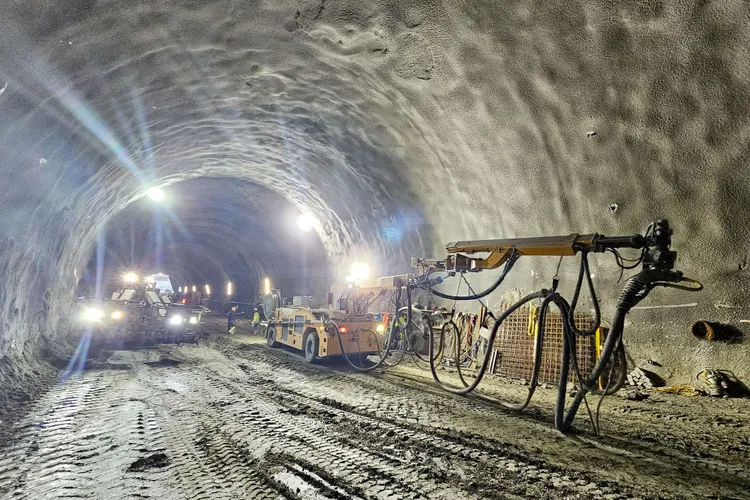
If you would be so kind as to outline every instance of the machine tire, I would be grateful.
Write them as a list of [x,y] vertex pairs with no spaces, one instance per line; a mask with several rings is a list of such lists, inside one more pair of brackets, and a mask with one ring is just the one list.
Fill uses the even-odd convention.
[[313,332],[309,332],[305,338],[304,345],[304,355],[307,362],[312,363],[317,356],[319,344],[317,333]]
[[267,341],[267,345],[272,348],[277,347],[278,343],[276,342],[275,337],[276,330],[275,326],[270,323],[269,323],[267,327],[266,333]]

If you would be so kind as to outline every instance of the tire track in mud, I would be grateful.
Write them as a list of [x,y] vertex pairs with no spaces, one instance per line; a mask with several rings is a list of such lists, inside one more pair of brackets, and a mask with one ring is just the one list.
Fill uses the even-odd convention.
[[[173,483],[163,476],[152,477],[148,471],[129,472],[128,468],[135,462],[163,449],[157,417],[144,400],[125,396],[113,387],[116,378],[128,377],[121,372],[116,376],[106,372],[89,372],[75,376],[52,389],[35,407],[23,426],[23,432],[0,460],[0,483],[4,498],[48,498],[71,497],[105,498],[164,497],[174,493]],[[135,384],[131,381],[127,384],[134,388]]]
[[[11,499],[46,497],[231,499],[363,499],[628,498],[689,498],[680,488],[668,491],[669,485],[644,487],[635,476],[632,481],[611,481],[596,475],[596,469],[581,470],[549,462],[544,446],[555,439],[554,432],[540,422],[513,421],[483,404],[380,377],[363,376],[306,364],[303,360],[259,346],[239,347],[233,342],[222,341],[210,346],[163,347],[160,352],[174,362],[135,366],[130,370],[87,372],[54,388],[38,404],[19,430],[17,442],[0,458],[0,497]],[[494,426],[505,424],[516,439],[484,435],[488,429],[455,430],[454,419],[469,418]],[[595,457],[607,457],[604,441],[587,445]],[[613,450],[621,463],[629,458],[622,449]],[[536,434],[538,442],[524,442],[527,436]],[[637,493],[624,484],[640,484]],[[648,457],[635,457],[646,467]],[[571,441],[556,436],[568,448]],[[448,421],[453,429],[439,425]]]
[[[444,438],[424,427],[405,427],[384,417],[372,417],[327,398],[320,400],[282,388],[248,365],[240,364],[241,373],[223,367],[217,371],[209,367],[216,374],[208,380],[213,387],[212,393],[223,398],[240,395],[245,397],[227,405],[221,405],[229,414],[224,420],[226,430],[240,439],[250,439],[253,447],[258,447],[258,437],[262,434],[272,453],[282,441],[284,453],[291,456],[314,457],[313,463],[324,464],[323,470],[345,471],[336,482],[352,487],[346,480],[351,476],[367,495],[387,495],[420,498],[424,496],[452,498],[507,498],[511,496],[545,498],[573,497],[583,495],[589,498],[606,496],[611,492],[581,477],[574,478],[533,463],[516,453],[515,460],[505,457],[498,458],[497,449],[478,450]],[[426,465],[418,463],[436,456],[442,457],[445,466],[436,471],[434,459]],[[387,454],[372,448],[373,438],[391,448]],[[422,443],[422,453],[412,455],[418,462],[405,459],[417,443]],[[480,476],[493,476],[492,481],[476,480]],[[239,429],[234,428],[233,422],[241,423]],[[481,492],[481,496],[472,495],[472,491]],[[279,373],[280,379],[289,374]]]
[[[656,444],[626,442],[616,437],[595,437],[583,435],[567,438],[561,449],[570,448],[571,441],[578,443],[579,454],[596,456],[629,484],[640,484],[638,495],[680,498],[696,496],[736,495],[750,485],[747,471],[731,469],[731,475],[727,475],[728,469],[721,461],[704,455],[694,456]],[[437,409],[422,406],[419,401],[425,399],[422,384],[418,388],[405,386],[403,398],[394,395],[392,381],[380,378],[330,370],[317,366],[311,366],[283,352],[276,353],[255,345],[234,345],[230,343],[216,346],[229,355],[249,360],[259,380],[268,379],[274,371],[282,389],[320,401],[326,395],[336,401],[336,394],[352,401],[351,385],[357,386],[356,396],[349,411],[398,422],[399,426],[425,420],[419,415],[432,410],[434,414]],[[529,452],[543,456],[550,449],[536,446],[540,436],[546,441],[561,442],[561,436],[542,422],[532,420],[528,415],[503,417],[498,410],[464,398],[455,398],[445,393],[435,394],[427,388],[427,398],[439,403],[442,420],[451,422],[466,416],[467,412],[485,415],[495,422],[506,422],[512,425],[514,434],[522,431],[533,438],[524,443],[525,452],[521,454],[521,462],[534,463]],[[615,490],[626,491],[615,485],[623,479],[609,479],[605,476],[597,479],[604,487],[602,493]],[[571,475],[569,467],[549,467],[557,483],[568,483],[568,479],[559,480],[559,475]],[[493,453],[515,447],[503,441],[488,440],[493,444]],[[438,419],[433,419],[430,423],[428,433],[433,433]],[[588,457],[588,470],[598,470]],[[726,477],[729,481],[718,480],[713,471]],[[643,472],[651,476],[645,484]],[[327,382],[332,382],[334,387],[326,387]],[[524,442],[516,437],[515,442]],[[483,435],[480,440],[488,441]]]
[[[265,478],[283,494],[283,488],[278,487],[279,479],[274,479],[280,471],[272,469],[263,456],[291,456],[317,465],[319,473],[324,474],[327,470],[337,481],[330,487],[342,487],[344,492],[359,487],[367,498],[383,497],[400,498],[425,498],[420,492],[430,485],[418,480],[416,475],[377,456],[333,442],[325,431],[325,424],[311,418],[305,423],[290,419],[283,406],[265,396],[256,384],[244,387],[236,381],[248,381],[244,372],[238,368],[230,370],[225,366],[216,367],[212,366],[205,370],[215,372],[206,376],[206,387],[191,394],[203,400],[209,393],[213,399],[208,405],[218,414],[211,420],[221,423],[219,431],[211,434],[214,438],[201,440],[201,444],[213,443],[217,435],[230,436],[234,445],[246,450],[246,454],[231,453],[226,442],[217,449],[214,445],[209,451],[227,468],[239,470],[247,466],[248,455],[260,460],[255,470],[267,470]],[[194,405],[193,399],[189,396],[172,399],[167,405],[181,414],[183,409]],[[299,483],[310,486],[304,476],[316,473],[312,471],[296,473],[294,467],[276,464],[298,479]],[[444,484],[445,498],[476,498],[467,495],[459,489]],[[342,480],[343,476],[351,477],[353,483]],[[442,489],[435,484],[431,490]],[[245,463],[239,461],[239,456],[244,457]],[[319,496],[325,497],[324,493],[318,492]],[[414,480],[409,479],[413,474]]]

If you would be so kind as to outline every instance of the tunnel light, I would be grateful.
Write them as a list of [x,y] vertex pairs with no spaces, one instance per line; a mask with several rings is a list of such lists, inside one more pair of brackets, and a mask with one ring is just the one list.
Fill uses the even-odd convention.
[[158,202],[163,201],[165,197],[165,194],[163,190],[159,188],[155,187],[150,189],[149,189],[146,194],[151,199]]
[[181,315],[175,315],[171,317],[170,316],[169,323],[171,325],[179,325],[185,322]]
[[105,315],[101,309],[97,308],[85,308],[81,315],[81,319],[86,322],[97,322],[103,319]]
[[111,318],[117,320],[121,319],[123,316],[123,312],[121,311],[113,311],[111,314]]
[[269,278],[265,278],[264,281],[264,291],[265,295],[267,295],[271,294],[271,283]]
[[226,293],[227,291],[227,296],[231,296],[232,294],[232,289],[233,287],[231,282],[228,282],[227,284],[227,288]]
[[369,265],[361,263],[356,263],[352,265],[350,277],[352,279],[349,281],[363,280],[369,278],[370,274],[370,269]]
[[297,218],[297,224],[300,230],[307,232],[311,230],[314,226],[316,221],[314,216],[309,213],[304,213]]
[[385,325],[381,324],[379,324],[378,326],[377,324],[376,331],[378,333],[384,333],[385,329]]
[[210,287],[207,283],[205,286],[205,289],[206,295],[210,295],[211,293]]
[[345,333],[347,332],[347,328],[344,326],[340,326],[339,328],[339,332],[341,333]]
[[197,288],[194,284],[192,287],[192,291],[194,294],[197,290]]
[[134,283],[138,281],[138,277],[135,273],[131,272],[127,272],[129,273],[125,273],[122,277],[123,281],[127,283]]

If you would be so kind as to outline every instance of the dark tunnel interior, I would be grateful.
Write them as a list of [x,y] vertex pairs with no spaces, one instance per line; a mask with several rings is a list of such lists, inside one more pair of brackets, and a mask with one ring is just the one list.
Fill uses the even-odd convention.
[[[678,269],[704,283],[703,293],[686,296],[675,290],[662,290],[629,317],[625,343],[632,363],[658,360],[669,383],[691,382],[699,371],[719,366],[750,382],[750,349],[746,343],[706,343],[692,335],[689,327],[698,320],[726,323],[744,331],[748,316],[750,207],[750,69],[750,8],[746,2],[681,0],[622,1],[258,0],[203,1],[11,0],[0,6],[0,371],[0,395],[30,400],[42,391],[58,364],[69,358],[81,336],[70,316],[77,295],[106,295],[124,271],[169,273],[175,286],[209,286],[218,297],[232,281],[235,301],[254,301],[266,276],[287,295],[324,295],[343,280],[353,262],[368,262],[376,276],[408,272],[411,257],[443,257],[448,241],[577,233],[635,234],[656,219],[667,218],[673,226]],[[550,284],[557,258],[521,261],[504,287],[487,299],[490,307]],[[603,315],[609,318],[622,285],[615,261],[607,255],[591,257]],[[578,262],[565,260],[560,273],[564,291],[574,287]],[[303,213],[312,217],[312,231],[301,231],[295,221]],[[493,278],[473,274],[470,280],[477,290]],[[164,201],[149,198],[151,189],[162,189]],[[584,292],[582,306],[591,308],[591,296]]]
[[116,215],[98,235],[96,252],[87,265],[79,285],[83,295],[95,296],[97,282],[102,290],[116,290],[121,274],[134,271],[139,277],[164,271],[171,278],[174,287],[197,286],[203,291],[208,284],[213,296],[224,297],[228,281],[234,285],[233,300],[254,302],[261,291],[264,278],[273,276],[275,285],[291,295],[309,295],[326,293],[327,259],[324,247],[314,231],[304,232],[296,226],[297,210],[282,195],[249,182],[230,178],[215,178],[201,177],[174,184],[162,191],[165,198],[158,202],[146,196]]

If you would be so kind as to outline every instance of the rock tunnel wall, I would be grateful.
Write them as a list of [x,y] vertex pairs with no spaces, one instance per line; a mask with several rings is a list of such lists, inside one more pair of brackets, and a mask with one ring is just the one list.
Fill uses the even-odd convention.
[[[319,221],[315,228],[332,276],[350,260],[369,260],[379,275],[404,270],[411,255],[439,256],[447,240],[592,232],[629,234],[643,230],[651,220],[667,216],[674,226],[679,269],[704,282],[707,291],[691,296],[662,290],[631,315],[625,341],[634,362],[658,361],[671,381],[687,382],[704,367],[732,370],[743,380],[750,379],[747,344],[710,344],[691,338],[687,329],[694,319],[725,321],[740,326],[748,311],[748,131],[750,16],[742,1],[372,1],[334,0],[197,2],[193,1],[34,0],[4,4],[0,24],[0,201],[4,216],[0,222],[0,347],[3,374],[31,373],[30,362],[61,344],[69,331],[66,315],[81,270],[92,260],[98,239],[152,186],[174,186],[204,177],[241,180],[281,198],[296,210],[313,212]],[[517,293],[548,285],[556,262],[522,261],[509,281]],[[611,259],[599,258],[594,265],[605,317],[612,313],[618,272]],[[186,263],[219,251],[208,243],[220,234],[205,230]],[[245,245],[229,245],[226,256],[240,252],[248,261],[263,260]],[[293,254],[298,241],[275,240],[279,254]],[[220,217],[212,227],[223,233],[241,230]],[[569,287],[577,265],[565,262],[563,278]],[[479,276],[475,288],[491,278]],[[271,203],[261,213],[275,213]]]

